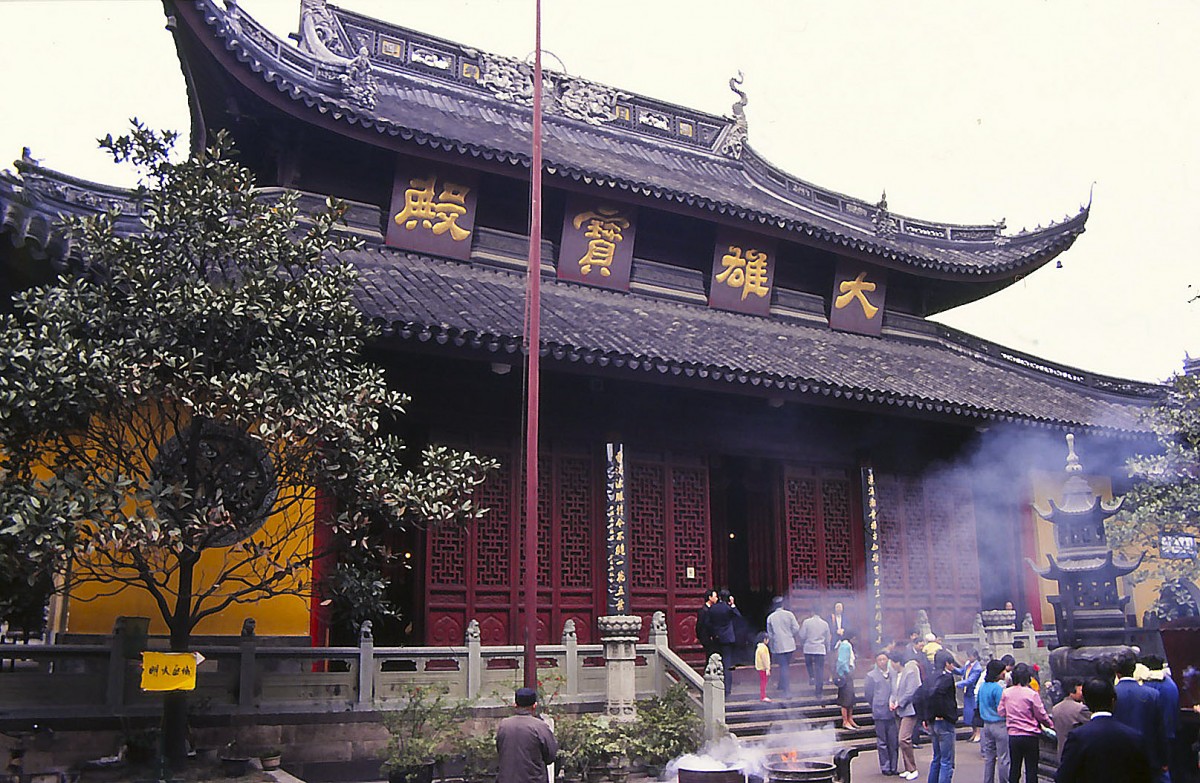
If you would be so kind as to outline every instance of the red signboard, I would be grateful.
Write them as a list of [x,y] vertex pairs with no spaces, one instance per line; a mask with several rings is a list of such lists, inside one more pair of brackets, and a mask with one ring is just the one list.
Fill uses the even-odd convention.
[[840,261],[836,271],[830,307],[830,327],[837,330],[877,336],[881,333],[886,294],[886,275],[883,270],[847,261]]
[[462,260],[469,260],[475,219],[478,188],[478,177],[472,172],[401,158],[397,165],[386,235],[386,244],[397,248]]
[[568,198],[563,224],[557,273],[559,279],[586,283],[602,287],[626,291],[629,285],[636,228],[636,209],[600,202],[575,194]]
[[722,227],[718,232],[714,253],[709,298],[710,307],[764,316],[769,314],[776,256],[776,242],[771,239]]

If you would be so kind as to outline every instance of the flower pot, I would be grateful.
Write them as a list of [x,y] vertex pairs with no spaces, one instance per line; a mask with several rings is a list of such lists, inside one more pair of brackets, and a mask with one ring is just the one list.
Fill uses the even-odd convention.
[[263,771],[279,770],[281,763],[281,754],[276,753],[262,756],[260,758],[260,764]]
[[248,773],[250,766],[250,759],[247,757],[220,757],[220,765],[222,774],[226,777],[239,777]]
[[389,769],[388,776],[389,783],[432,783],[435,767],[433,761],[425,764],[404,766],[394,766]]

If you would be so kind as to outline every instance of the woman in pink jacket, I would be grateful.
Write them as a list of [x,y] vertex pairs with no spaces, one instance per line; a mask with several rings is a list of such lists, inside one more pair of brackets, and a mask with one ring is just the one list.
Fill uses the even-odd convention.
[[1020,663],[1012,670],[1012,686],[1005,689],[998,706],[998,714],[1005,719],[1009,743],[1009,783],[1019,783],[1021,769],[1024,764],[1025,783],[1037,783],[1040,757],[1040,744],[1041,727],[1052,728],[1053,724],[1038,693],[1031,689],[1032,671],[1028,664]]

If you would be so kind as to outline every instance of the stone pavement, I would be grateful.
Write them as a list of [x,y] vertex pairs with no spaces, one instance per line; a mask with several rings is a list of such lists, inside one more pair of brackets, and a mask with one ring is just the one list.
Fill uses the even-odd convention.
[[[980,754],[980,745],[961,740],[955,743],[955,764],[953,780],[957,783],[981,783],[983,774],[983,763]],[[853,783],[895,783],[904,779],[894,776],[884,776],[880,774],[878,760],[874,751],[861,753],[851,764],[851,779]],[[923,744],[915,749],[918,773],[917,783],[926,783],[933,749],[927,744]],[[1001,780],[996,783],[1007,783]]]

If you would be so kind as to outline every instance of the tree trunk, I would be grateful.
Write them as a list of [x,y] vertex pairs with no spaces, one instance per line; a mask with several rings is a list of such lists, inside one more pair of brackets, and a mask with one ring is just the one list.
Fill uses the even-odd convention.
[[[163,742],[167,763],[172,770],[182,770],[187,758],[187,740],[189,732],[188,713],[188,691],[172,691],[164,695]],[[170,631],[170,651],[175,652],[189,652],[192,623],[190,608],[193,589],[194,568],[197,558],[188,548],[180,553],[178,590],[174,614],[168,620]]]

